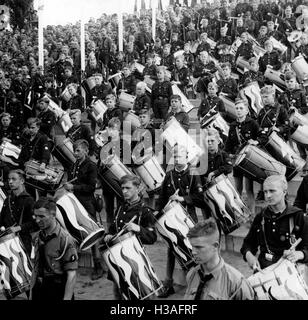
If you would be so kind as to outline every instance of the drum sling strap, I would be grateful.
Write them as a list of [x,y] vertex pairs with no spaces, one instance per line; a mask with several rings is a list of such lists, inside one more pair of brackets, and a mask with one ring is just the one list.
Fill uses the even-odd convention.
[[[11,205],[11,197],[9,194],[8,199],[8,203],[10,214],[12,218],[15,222],[15,224],[17,223],[16,218],[12,210]],[[24,207],[22,207],[22,209],[20,217],[18,224],[20,227],[23,219]]]
[[73,141],[73,137],[80,129],[81,131],[81,126],[79,125],[77,129],[70,134],[69,135]]

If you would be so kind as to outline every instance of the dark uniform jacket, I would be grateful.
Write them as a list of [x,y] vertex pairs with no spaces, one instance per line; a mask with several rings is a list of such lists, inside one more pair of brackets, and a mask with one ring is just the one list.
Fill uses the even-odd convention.
[[180,69],[179,70],[176,66],[173,70],[171,76],[171,81],[179,81],[181,82],[178,86],[181,91],[185,94],[186,92],[186,88],[189,82],[189,69],[186,67],[184,66]]
[[232,163],[230,158],[228,154],[224,151],[219,149],[215,154],[208,153],[208,169],[206,173],[202,178],[206,177],[212,172],[214,173],[214,177],[216,177],[222,174],[229,175],[232,171]]
[[161,188],[160,194],[158,202],[158,210],[161,211],[165,207],[168,202],[170,197],[179,189],[178,195],[184,197],[184,202],[180,203],[185,207],[186,207],[188,212],[197,223],[197,217],[195,207],[202,208],[204,204],[203,197],[203,193],[201,181],[200,176],[191,173],[189,167],[188,167],[181,172],[179,172],[174,169],[167,172]]
[[75,141],[82,139],[86,140],[89,144],[89,153],[90,157],[92,155],[94,151],[95,145],[94,139],[90,129],[87,125],[81,124],[78,126],[72,126],[68,131],[66,134],[66,137],[70,138],[73,142],[77,142]]
[[105,99],[107,95],[112,93],[112,89],[110,84],[106,84],[104,83],[100,85],[96,85],[91,91],[92,98],[93,97],[97,97],[95,98],[103,100]]
[[38,161],[38,162],[48,164],[50,159],[50,152],[48,143],[48,139],[46,135],[42,133],[38,132],[35,137],[31,142],[30,140],[30,136],[29,138],[22,141],[22,147],[20,155],[18,160],[21,166],[23,167],[25,162],[29,161],[30,159]]
[[212,61],[206,64],[204,64],[200,61],[198,61],[195,65],[195,67],[193,73],[193,77],[196,78],[200,78],[197,83],[197,89],[196,87],[197,92],[206,92],[207,94],[207,87],[208,83],[212,80],[217,69],[214,62]]
[[163,55],[161,58],[161,62],[160,65],[163,66],[168,67],[166,68],[170,71],[172,71],[174,67],[174,56],[171,54],[170,54],[167,56]]
[[271,134],[271,130],[274,125],[280,130],[279,135],[286,140],[287,140],[289,132],[289,122],[288,118],[289,118],[288,114],[285,108],[277,103],[273,106],[269,106],[267,105],[262,109],[260,111],[257,118],[260,128],[260,134],[258,139],[261,144],[266,144],[268,135]]
[[123,120],[123,115],[122,110],[118,107],[116,107],[112,109],[107,109],[103,116],[103,122],[102,129],[106,128],[108,125],[109,120],[111,120],[113,118],[118,118],[121,122],[122,124]]
[[237,96],[238,92],[238,88],[236,80],[230,77],[226,79],[224,79],[222,78],[217,81],[217,84],[219,92],[226,93],[228,98],[229,98],[234,101]]
[[78,109],[82,111],[83,113],[84,109],[84,99],[81,95],[77,94],[69,100],[68,104],[67,109]]
[[[302,210],[288,204],[284,212],[276,216],[268,207],[259,214],[257,214],[245,239],[241,248],[241,252],[244,258],[248,251],[255,255],[259,248],[261,253],[259,259],[262,268],[278,261],[283,254],[283,251],[289,249],[291,245],[290,241],[293,234],[296,239],[301,238],[303,239],[296,249],[304,252],[304,259],[298,262],[308,263],[308,226],[307,217],[303,214]],[[265,253],[268,253],[266,248],[265,239],[268,245],[269,250],[274,253],[274,259],[272,262],[265,260]],[[292,225],[291,219],[293,219],[293,225],[294,227],[291,231]],[[264,231],[263,233],[262,223],[264,223]]]
[[75,164],[71,168],[68,173],[68,181],[73,179],[73,178],[77,177],[77,180],[71,183],[74,185],[73,193],[85,208],[91,216],[95,216],[95,201],[94,194],[96,185],[97,173],[97,167],[95,163],[91,161],[87,156],[86,158],[80,165],[80,161],[76,161]]
[[308,176],[305,176],[302,181],[300,185],[298,191],[297,189],[297,194],[294,202],[294,206],[299,208],[303,210],[304,211],[306,211],[306,207],[308,203]]
[[173,113],[172,111],[168,114],[167,118],[167,122],[171,117],[175,117],[175,118],[181,125],[186,132],[188,132],[190,124],[190,119],[188,115],[185,111],[180,111],[176,113]]
[[143,244],[152,244],[156,241],[157,237],[154,225],[155,223],[155,219],[153,213],[153,209],[145,205],[142,200],[137,201],[137,202],[130,204],[127,202],[122,203],[117,210],[114,221],[110,226],[109,230],[109,234],[113,235],[117,233],[123,229],[124,225],[130,221],[134,216],[138,217],[133,221],[140,226],[140,233],[136,235],[140,238],[140,239]]
[[185,64],[189,69],[190,73],[192,71],[195,59],[194,60],[194,55],[192,53],[188,52],[188,53],[185,52],[183,53]]
[[170,81],[165,81],[161,82],[157,81],[153,84],[152,88],[151,99],[151,105],[155,114],[157,109],[164,109],[168,110],[170,105],[170,98],[173,93],[172,88]]
[[11,143],[17,146],[20,144],[21,135],[20,134],[16,127],[10,124],[8,127],[6,127],[0,126],[0,139],[1,143],[3,138],[7,138],[7,139],[11,140]]
[[279,53],[275,50],[273,50],[273,51],[269,53],[267,51],[259,60],[259,69],[261,72],[265,72],[267,67],[267,65],[271,65],[274,70],[279,70],[281,66],[281,62],[280,60]]
[[54,113],[51,110],[47,109],[46,110],[39,113],[37,117],[38,118],[41,120],[40,131],[45,134],[49,137],[51,137],[51,133],[53,128],[56,123],[56,117]]
[[305,114],[308,112],[308,107],[306,101],[306,95],[304,91],[300,89],[295,89],[291,91],[287,89],[285,91],[281,93],[278,99],[278,102],[283,105],[283,106],[288,112],[291,105],[292,105],[297,108],[300,112],[300,113]]
[[[239,149],[244,146],[246,142],[251,139],[256,140],[257,140],[258,135],[259,131],[259,127],[258,123],[254,120],[247,116],[246,115],[246,119],[242,122],[240,123],[237,121],[235,121],[230,124],[229,134],[225,144],[225,150],[227,153],[236,154]],[[236,127],[237,129],[238,127],[238,135],[237,132]]]
[[221,113],[223,117],[224,115],[225,117],[225,111],[226,113],[225,107],[223,102],[219,97],[215,96],[212,97],[208,95],[205,99],[202,100],[198,110],[198,117],[201,118],[205,116],[210,110],[214,110]]
[[252,44],[248,42],[246,43],[242,43],[239,47],[236,53],[235,58],[235,62],[239,56],[241,56],[246,60],[250,60],[248,59],[254,56],[253,53]]
[[128,94],[135,95],[136,84],[136,80],[134,76],[132,75],[127,76],[129,77],[122,77],[122,79],[119,83],[117,87],[117,94],[119,94],[121,89],[126,91],[125,92]]
[[136,98],[134,102],[133,109],[135,111],[136,115],[139,115],[139,112],[143,109],[147,109],[148,111],[151,107],[151,99],[146,93],[140,96],[136,96]]
[[39,230],[33,218],[33,214],[34,200],[26,191],[24,191],[17,196],[10,192],[6,199],[4,201],[2,209],[0,215],[0,226],[4,226],[6,228],[11,227],[14,225],[18,225],[21,227],[20,236],[23,243],[28,254],[30,255],[32,246],[32,238],[30,233]]
[[157,80],[157,68],[156,64],[152,63],[151,65],[146,64],[143,70],[142,74],[143,76],[147,75],[150,76],[151,79],[156,80]]

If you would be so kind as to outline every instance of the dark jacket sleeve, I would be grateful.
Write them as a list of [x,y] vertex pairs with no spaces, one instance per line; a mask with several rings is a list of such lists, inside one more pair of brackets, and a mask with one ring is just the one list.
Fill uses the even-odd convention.
[[34,200],[32,197],[28,197],[25,202],[24,204],[23,213],[23,218],[21,226],[21,232],[28,233],[34,232],[39,230],[38,226],[34,220],[33,218],[33,214]]
[[87,178],[87,183],[78,183],[74,184],[74,191],[78,192],[79,193],[91,193],[95,191],[96,182],[97,176],[97,169],[96,165],[91,163],[92,164],[87,165],[86,171],[85,174]]
[[306,176],[302,181],[298,189],[296,197],[293,205],[303,210],[304,211],[306,211],[306,206],[308,202],[308,176]]
[[152,244],[157,240],[157,236],[156,231],[154,226],[155,224],[155,218],[153,214],[151,209],[144,207],[142,211],[142,215],[140,221],[140,231],[139,235],[140,239],[143,244]]
[[42,135],[39,139],[38,144],[38,149],[41,156],[40,161],[41,159],[41,163],[45,163],[46,165],[49,163],[50,157],[50,151],[48,143],[48,139],[46,135]]
[[307,263],[308,261],[308,217],[301,211],[296,213],[294,221],[294,232],[296,239],[297,239],[301,238],[302,240],[296,248],[296,250],[301,251],[304,253],[304,259],[297,261],[303,263]]
[[168,173],[167,173],[161,187],[161,189],[158,201],[158,210],[161,211],[165,206],[169,200],[169,195],[167,191],[167,187],[170,178]]
[[190,189],[189,194],[184,196],[184,199],[187,205],[193,205],[197,207],[202,208],[204,207],[204,201],[202,185],[201,180],[199,175],[195,175],[195,174],[191,176],[192,178],[191,188]]
[[231,173],[233,168],[231,160],[229,156],[226,152],[222,151],[221,154],[221,164],[218,169],[217,169],[213,172],[215,176],[215,177],[220,175],[223,174],[227,175]]

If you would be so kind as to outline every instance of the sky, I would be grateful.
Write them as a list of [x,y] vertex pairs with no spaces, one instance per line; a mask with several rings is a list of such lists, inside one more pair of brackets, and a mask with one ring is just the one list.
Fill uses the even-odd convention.
[[[135,0],[34,0],[34,6],[36,10],[39,1],[43,1],[44,5],[44,11],[43,22],[44,26],[51,24],[54,25],[70,23],[73,23],[80,19],[82,14],[84,14],[86,19],[91,18],[89,17],[99,18],[103,12],[108,14],[117,13],[119,9],[120,3],[122,8],[123,12],[131,13],[133,12]],[[167,6],[170,0],[162,0],[163,6]],[[147,9],[151,0],[145,0]],[[137,0],[138,2],[138,6],[140,7],[141,0]]]

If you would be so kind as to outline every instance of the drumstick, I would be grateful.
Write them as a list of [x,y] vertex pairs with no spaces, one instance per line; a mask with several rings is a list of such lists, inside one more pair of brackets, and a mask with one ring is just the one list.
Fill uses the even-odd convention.
[[289,250],[294,250],[297,246],[302,240],[302,238],[298,238],[295,243],[293,243]]
[[134,221],[137,217],[137,215],[135,215],[122,229],[116,236],[111,239],[111,241],[115,240],[117,238],[122,234],[123,234],[123,233],[126,229],[128,225]]
[[61,185],[56,189],[54,190],[57,191],[62,188],[63,188],[65,184],[74,182],[75,181],[79,178],[76,177],[72,179],[73,180],[68,181],[65,183]]

